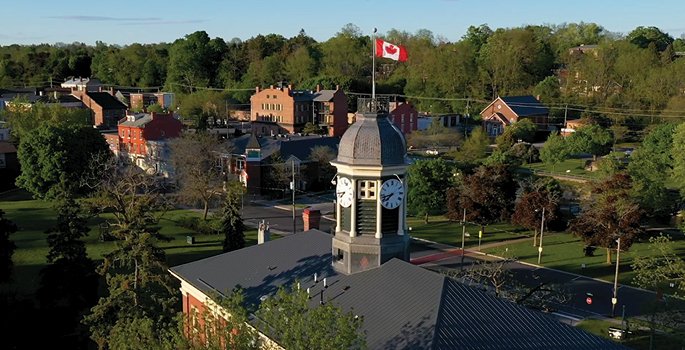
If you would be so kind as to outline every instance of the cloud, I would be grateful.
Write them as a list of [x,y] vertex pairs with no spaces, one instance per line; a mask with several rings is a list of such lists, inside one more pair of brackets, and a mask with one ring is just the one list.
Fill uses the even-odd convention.
[[158,17],[121,17],[99,16],[77,15],[65,15],[61,16],[50,16],[46,18],[54,19],[78,21],[91,22],[117,22],[123,25],[168,25],[177,24],[200,23],[205,21],[203,20],[196,19],[182,20],[171,20]]
[[0,33],[0,40],[39,40],[45,38],[44,36],[38,36],[30,35],[23,33]]

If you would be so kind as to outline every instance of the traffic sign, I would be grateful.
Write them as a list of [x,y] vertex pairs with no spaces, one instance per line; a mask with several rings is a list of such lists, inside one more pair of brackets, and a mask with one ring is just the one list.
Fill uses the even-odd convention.
[[589,305],[593,304],[592,303],[592,297],[587,297],[586,299],[586,303]]

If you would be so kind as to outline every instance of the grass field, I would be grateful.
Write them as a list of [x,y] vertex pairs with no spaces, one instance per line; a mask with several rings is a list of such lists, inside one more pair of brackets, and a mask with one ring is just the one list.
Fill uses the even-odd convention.
[[[575,273],[613,282],[615,270],[615,252],[612,253],[612,265],[606,264],[606,249],[597,249],[592,257],[586,257],[583,250],[584,246],[580,239],[564,232],[547,232],[544,238],[541,265],[547,267]],[[483,248],[482,251],[491,254],[510,257],[529,263],[537,264],[538,252],[537,247],[532,246],[532,232],[510,224],[487,225],[486,231],[482,238],[481,245],[503,241],[501,245],[491,248]],[[408,224],[412,228],[411,236],[458,247],[461,246],[462,226],[456,222],[451,222],[441,216],[430,216],[428,225],[424,223],[422,218],[408,217]],[[646,238],[639,242],[635,242],[628,251],[622,251],[620,258],[619,283],[632,285],[634,276],[631,266],[636,256],[649,256],[653,253]],[[476,250],[478,246],[478,232],[480,227],[473,225],[467,225],[466,231],[471,235],[465,241],[466,248]],[[681,233],[672,236],[675,251],[685,258],[685,236]],[[523,242],[505,242],[530,237],[530,239]]]
[[[34,200],[21,191],[16,191],[0,198],[0,208],[6,212],[6,217],[18,225],[19,230],[10,236],[17,246],[13,258],[14,265],[13,282],[3,287],[15,290],[21,294],[32,293],[39,284],[39,271],[45,266],[48,249],[45,231],[55,224],[56,214],[50,203],[39,200]],[[171,239],[167,242],[159,242],[159,246],[165,250],[169,267],[196,260],[221,253],[223,236],[217,235],[198,235],[186,228],[178,226],[175,222],[180,218],[190,216],[200,217],[201,213],[189,210],[173,210],[165,213],[159,223],[160,233]],[[103,256],[114,248],[115,242],[100,242],[98,224],[103,222],[105,218],[95,218],[90,223],[91,229],[90,233],[85,239],[89,256],[93,259],[99,261]],[[256,243],[256,230],[249,230],[246,234],[246,242],[248,246]],[[195,244],[188,244],[185,238],[189,235],[195,236]]]
[[590,180],[598,177],[598,172],[587,171],[584,167],[585,163],[588,159],[576,158],[569,158],[554,166],[548,164],[542,163],[525,164],[523,167],[533,170],[564,175],[570,175],[589,178]]
[[[652,347],[650,349],[650,331],[645,329],[631,329],[631,333],[627,335],[626,339],[621,341],[622,344],[632,349],[641,350],[655,349],[664,350],[681,350],[685,345],[685,339],[670,334],[656,333],[654,335]],[[578,323],[577,327],[591,333],[608,339],[608,328],[613,327],[620,328],[620,325],[606,320],[587,319]]]
[[[411,229],[411,236],[460,247],[462,236],[462,225],[457,222],[451,222],[442,216],[430,216],[428,225],[424,223],[423,218],[409,217],[408,218],[408,224]],[[510,224],[505,223],[503,224],[488,225],[481,239],[481,244],[485,244],[527,237],[532,237],[532,232]],[[466,229],[467,236],[465,240],[465,247],[470,248],[477,248],[479,239],[478,234],[480,227],[475,225],[467,224]]]

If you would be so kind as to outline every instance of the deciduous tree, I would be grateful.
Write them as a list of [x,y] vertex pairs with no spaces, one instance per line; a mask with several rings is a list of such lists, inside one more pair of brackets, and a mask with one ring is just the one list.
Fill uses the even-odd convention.
[[494,165],[492,166],[482,166],[476,169],[475,173],[464,178],[460,200],[462,207],[466,209],[466,217],[468,221],[474,222],[482,227],[483,232],[487,225],[508,219],[511,215],[511,211],[513,207],[513,203],[516,193],[516,183],[512,175],[504,165]]
[[537,245],[538,230],[542,224],[542,210],[545,210],[544,217],[545,225],[560,216],[559,207],[560,191],[549,190],[545,183],[541,181],[539,182],[534,182],[531,187],[525,190],[516,201],[514,212],[511,218],[513,223],[524,227],[534,232],[533,242],[533,246]]
[[552,132],[549,136],[547,140],[544,144],[540,152],[540,158],[543,162],[552,166],[553,172],[555,166],[560,163],[564,161],[570,154],[570,149],[568,145],[566,140],[556,132]]
[[244,189],[241,183],[234,181],[227,185],[226,193],[220,211],[217,215],[219,232],[224,234],[223,247],[223,251],[227,252],[243,248],[245,247],[245,234],[244,236],[245,227],[241,215],[241,202]]
[[180,191],[179,196],[181,200],[189,204],[201,203],[203,207],[203,219],[206,221],[211,201],[221,195],[223,191],[223,184],[226,179],[226,175],[221,173],[215,165],[221,153],[228,153],[229,145],[219,143],[216,135],[203,132],[196,133],[185,133],[179,138],[172,140],[170,144],[171,152],[171,159]]
[[332,300],[321,305],[311,306],[308,293],[298,288],[292,288],[291,290],[281,287],[275,295],[268,298],[260,304],[259,309],[256,313],[260,327],[265,333],[270,335],[281,345],[289,349],[356,349],[365,347],[366,337],[362,330],[363,319],[350,312],[346,312],[335,306]]
[[[88,160],[94,157],[103,157],[110,154],[109,147],[98,131],[92,128],[75,125],[55,125],[45,124],[40,126],[34,131],[23,137],[18,150],[17,156],[21,165],[22,174],[16,180],[17,185],[32,193],[35,197],[51,199],[66,194],[80,195],[88,193],[90,189],[85,185],[83,176],[89,171]],[[97,171],[101,169],[89,169]]]
[[632,186],[631,178],[625,174],[619,173],[608,179],[594,185],[591,191],[592,195],[584,204],[581,214],[570,222],[569,231],[583,240],[587,246],[597,246],[606,248],[607,256],[607,264],[611,264],[611,249],[615,249],[617,245],[617,239],[621,238],[621,248],[627,250],[642,231],[640,224],[642,216],[642,211],[637,202],[631,198],[630,193]]
[[453,169],[447,162],[440,158],[431,160],[420,160],[409,167],[408,174],[408,182],[409,192],[407,195],[409,213],[424,217],[424,221],[428,224],[428,214],[441,213],[445,211],[446,197],[445,189],[451,184],[454,174]]

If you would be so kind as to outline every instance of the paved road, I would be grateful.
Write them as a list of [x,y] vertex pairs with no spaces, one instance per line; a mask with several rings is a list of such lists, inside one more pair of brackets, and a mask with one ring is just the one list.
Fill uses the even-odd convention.
[[[272,233],[279,234],[291,234],[293,230],[292,209],[285,206],[278,207],[261,205],[257,203],[244,205],[242,214],[245,224],[251,227],[257,227],[261,219],[269,223]],[[296,209],[295,215],[296,227],[295,232],[303,231],[302,209]],[[320,226],[320,231],[329,232],[332,225],[332,221],[322,218]],[[330,210],[324,206],[312,206],[316,209],[321,208],[326,218],[330,216],[326,215]]]
[[[571,298],[565,305],[557,305],[557,310],[573,319],[581,319],[589,317],[607,316],[611,314],[611,301],[614,284],[561,271],[518,262],[507,263],[507,268],[514,274],[515,278],[526,286],[533,287],[541,283],[551,283],[561,285],[567,290]],[[435,271],[441,271],[462,268],[461,250],[448,245],[412,240],[411,257],[413,263]],[[269,222],[272,232],[278,234],[290,234],[292,230],[292,213],[290,209],[284,206],[279,207],[251,204],[243,207],[243,214],[246,224],[256,227],[261,219]],[[622,309],[625,304],[626,316],[645,315],[648,311],[648,305],[656,299],[656,293],[626,286],[619,285],[618,296],[618,301],[615,311],[616,316],[621,315]],[[484,260],[495,259],[495,257],[483,255],[478,252],[467,250],[464,260],[464,267],[470,266],[476,259]],[[328,233],[334,224],[330,215],[325,215],[330,219],[322,218],[321,223],[321,230]],[[296,214],[296,232],[302,231],[302,209],[297,209]],[[330,214],[333,206],[324,203],[322,207],[314,207]],[[586,304],[587,293],[592,293],[592,304]]]
[[[533,287],[542,283],[551,283],[563,286],[570,296],[570,300],[564,305],[557,305],[557,310],[572,317],[580,319],[590,317],[611,315],[611,301],[613,294],[613,284],[583,276],[523,263],[513,262],[506,265],[518,281],[529,287]],[[412,262],[416,264],[435,271],[442,271],[462,268],[461,259],[461,250],[442,245],[431,244],[414,240],[412,248]],[[655,293],[627,286],[619,285],[618,294],[618,302],[614,313],[619,317],[625,304],[626,316],[634,316],[643,315],[648,312],[648,305],[657,299]],[[493,257],[467,250],[464,260],[464,267],[468,267],[477,259],[493,259]],[[592,293],[592,304],[586,304],[587,293]]]

